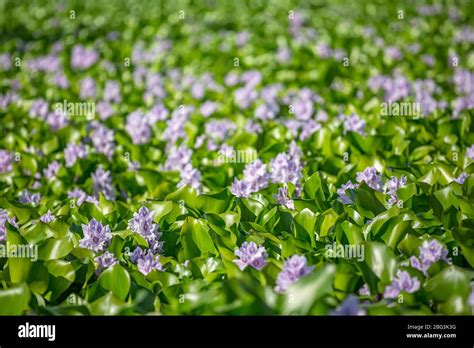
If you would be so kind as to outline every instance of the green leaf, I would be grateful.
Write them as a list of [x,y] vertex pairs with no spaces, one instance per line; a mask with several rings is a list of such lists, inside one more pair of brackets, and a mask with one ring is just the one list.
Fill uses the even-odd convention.
[[445,302],[449,300],[451,296],[457,295],[466,298],[470,292],[470,280],[473,274],[459,267],[453,265],[447,267],[438,274],[428,280],[426,284],[426,289],[427,291],[435,301]]
[[367,242],[365,245],[365,262],[374,275],[378,277],[383,284],[388,284],[392,280],[395,275],[398,268],[398,263],[396,258],[392,250],[383,243],[375,242]]
[[325,266],[322,270],[310,274],[302,278],[288,288],[284,295],[283,314],[304,315],[308,314],[315,303],[330,293],[331,293],[336,269],[334,265],[330,264]]
[[30,292],[26,283],[15,285],[5,290],[0,290],[0,315],[22,315],[28,309],[28,305],[30,300]]
[[29,275],[30,270],[32,266],[32,259],[36,256],[34,246],[25,243],[24,239],[19,235],[20,234],[9,227],[7,227],[7,244],[0,244],[0,249],[4,255],[8,255],[8,269],[10,276],[10,281],[15,284],[25,282]]
[[184,221],[184,222],[181,228],[180,240],[184,250],[184,254],[186,259],[192,259],[192,258],[206,255],[210,253],[213,254],[217,254],[217,251],[211,238],[209,234],[209,227],[205,225],[203,221],[189,217]]
[[294,216],[296,235],[297,238],[308,241],[313,247],[315,244],[315,226],[316,218],[315,214],[308,209],[305,209],[300,212]]
[[69,254],[73,249],[73,245],[69,238],[56,239],[52,238],[42,243],[38,251],[38,259],[43,260],[53,260],[62,258]]
[[129,273],[120,265],[117,264],[103,271],[100,275],[98,279],[99,283],[103,289],[112,291],[119,299],[125,300],[130,290],[131,282]]

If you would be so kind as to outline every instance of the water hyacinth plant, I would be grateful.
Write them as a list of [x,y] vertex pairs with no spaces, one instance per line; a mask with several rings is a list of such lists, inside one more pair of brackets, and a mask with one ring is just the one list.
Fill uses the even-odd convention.
[[139,1],[22,2],[4,0],[0,18],[0,251],[14,245],[28,245],[38,251],[37,255],[0,255],[0,315],[64,314],[71,315],[242,315],[472,315],[474,311],[474,100],[474,13],[468,1],[378,1],[371,4],[355,1],[214,1]]

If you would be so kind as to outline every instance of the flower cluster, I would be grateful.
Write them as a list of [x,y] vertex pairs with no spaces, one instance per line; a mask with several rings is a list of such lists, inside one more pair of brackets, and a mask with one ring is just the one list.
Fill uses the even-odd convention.
[[374,190],[378,191],[382,191],[383,186],[382,179],[381,175],[378,173],[375,167],[368,167],[362,172],[358,172],[356,177],[356,181],[360,184],[361,182],[365,182],[368,186]]
[[450,265],[451,261],[448,257],[448,250],[444,248],[442,244],[435,239],[428,241],[424,241],[422,245],[419,248],[419,258],[413,255],[410,259],[410,263],[412,267],[417,269],[421,271],[426,275],[428,270],[432,264],[440,260],[449,263]]
[[53,222],[56,218],[57,217],[53,214],[52,214],[51,210],[48,210],[47,213],[43,214],[40,218],[39,220],[44,223],[48,223]]
[[97,263],[98,265],[95,273],[98,275],[104,270],[116,264],[118,264],[118,260],[116,259],[115,255],[107,251],[106,251],[101,255],[99,256],[94,259]]
[[0,242],[5,241],[6,239],[6,224],[7,222],[14,226],[14,227],[18,228],[18,225],[16,221],[16,217],[10,218],[7,211],[3,209],[0,209]]
[[138,212],[134,213],[133,218],[129,220],[129,229],[143,237],[148,243],[150,250],[154,253],[163,253],[163,246],[164,242],[160,240],[162,233],[158,231],[158,225],[153,222],[154,212],[150,211],[146,206],[142,206]]
[[97,152],[103,154],[110,160],[111,160],[115,150],[114,131],[109,129],[104,126],[100,124],[96,124],[92,132],[91,136],[91,140]]
[[68,144],[64,150],[64,156],[66,164],[66,167],[71,167],[75,164],[78,159],[85,158],[87,157],[87,151],[85,146],[81,144],[78,145],[74,144]]
[[33,193],[26,189],[22,191],[21,191],[19,195],[19,202],[23,204],[30,204],[35,205],[40,203],[41,197],[40,193]]
[[293,210],[295,209],[294,202],[290,197],[289,195],[288,188],[289,187],[286,186],[278,188],[278,193],[273,197],[276,199],[277,203],[278,204],[282,205],[289,209]]
[[0,151],[0,174],[7,173],[11,171],[12,169],[12,165],[14,157],[12,153],[6,150],[2,149]]
[[112,183],[111,172],[109,171],[105,171],[101,166],[92,174],[93,184],[93,191],[95,196],[98,197],[101,192],[106,199],[111,201],[115,200],[115,191],[114,187]]
[[130,258],[131,262],[136,264],[138,269],[142,274],[147,275],[154,270],[164,271],[164,267],[160,262],[160,256],[154,254],[151,250],[145,251],[138,246],[131,255]]
[[111,238],[111,234],[109,225],[104,226],[99,222],[93,218],[90,221],[88,225],[82,223],[83,235],[84,236],[80,241],[80,246],[91,250],[95,252],[100,252],[104,250],[110,244]]
[[392,178],[386,182],[385,186],[386,192],[390,197],[388,201],[389,206],[396,205],[400,206],[403,202],[399,200],[397,193],[399,189],[406,186],[407,182],[407,177],[403,174],[400,179],[394,176],[390,177]]
[[281,153],[276,156],[270,163],[270,168],[271,178],[272,182],[285,184],[286,183],[291,183],[296,186],[295,194],[296,192],[297,196],[300,189],[300,180],[302,177],[302,170],[301,151],[298,147],[295,142],[291,142],[288,153]]
[[339,307],[329,313],[330,315],[339,316],[358,316],[365,315],[366,313],[365,309],[360,308],[359,302],[356,296],[354,295],[349,295],[340,305]]
[[307,260],[305,256],[293,255],[285,261],[282,271],[277,276],[275,291],[279,293],[283,293],[294,283],[299,279],[307,275],[313,271],[314,266],[307,266]]
[[262,246],[258,246],[255,242],[251,241],[252,242],[244,242],[239,249],[236,249],[235,254],[238,258],[232,261],[243,271],[248,265],[258,270],[260,270],[266,265],[267,261],[267,254],[265,248]]
[[351,198],[346,194],[346,191],[349,189],[356,189],[360,185],[352,183],[350,180],[345,184],[343,184],[338,190],[337,188],[337,193],[339,197],[339,201],[343,203],[344,204],[352,204],[353,202]]
[[257,159],[251,163],[247,164],[244,170],[244,178],[240,180],[235,179],[230,189],[233,195],[240,197],[249,197],[252,193],[257,192],[267,186],[269,181],[270,176],[267,172],[266,166],[261,160]]
[[125,129],[129,134],[132,140],[133,144],[146,144],[150,140],[151,134],[151,128],[148,117],[140,111],[135,111],[130,114],[127,118]]
[[409,293],[414,293],[420,289],[420,281],[415,277],[411,277],[407,271],[401,271],[399,270],[395,278],[385,289],[384,294],[384,298],[396,298],[400,293],[402,291]]

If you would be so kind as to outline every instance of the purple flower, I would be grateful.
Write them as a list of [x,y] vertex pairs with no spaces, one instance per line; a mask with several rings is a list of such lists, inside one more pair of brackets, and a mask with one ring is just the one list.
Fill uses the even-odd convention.
[[251,133],[256,133],[258,134],[262,132],[262,127],[257,123],[250,119],[247,124],[246,126],[246,130]]
[[283,293],[294,283],[301,278],[311,273],[315,266],[307,266],[307,260],[305,256],[293,255],[285,261],[282,271],[277,276],[275,291],[279,293]]
[[237,197],[249,197],[252,192],[250,188],[250,187],[245,180],[239,180],[235,178],[234,181],[231,186],[230,190],[233,195]]
[[132,253],[130,255],[130,261],[135,264],[137,263],[138,259],[144,258],[145,254],[144,250],[139,247],[136,247]]
[[398,205],[402,202],[399,199],[397,194],[399,189],[406,186],[407,182],[407,177],[403,174],[399,180],[396,176],[392,176],[390,180],[387,181],[385,185],[386,193],[390,195],[388,202],[390,206],[394,205]]
[[300,140],[303,141],[307,139],[313,134],[322,128],[321,124],[311,119],[302,124],[302,129],[300,135]]
[[465,181],[469,176],[470,175],[464,172],[462,173],[458,176],[459,177],[453,179],[453,181],[454,181],[461,185],[464,184]]
[[382,191],[382,177],[377,171],[375,167],[368,167],[362,172],[358,172],[356,177],[356,181],[359,183],[364,182],[371,188],[378,191]]
[[236,126],[232,121],[226,120],[214,120],[209,122],[205,126],[205,133],[212,139],[221,141],[225,139],[231,132],[235,130]]
[[474,160],[474,144],[472,145],[466,149],[466,155],[469,159]]
[[114,113],[114,111],[111,104],[110,103],[105,101],[100,101],[102,102],[97,103],[96,108],[97,111],[101,120],[105,120],[112,116]]
[[71,167],[76,163],[77,159],[82,158],[86,158],[87,156],[87,151],[85,146],[81,144],[78,145],[74,144],[68,144],[64,151],[64,155],[66,164],[66,167]]
[[251,70],[244,72],[241,76],[241,81],[245,83],[247,88],[253,87],[257,85],[261,82],[262,78],[262,74],[257,70]]
[[116,81],[111,80],[106,82],[104,90],[104,100],[108,102],[120,102],[121,100],[120,88],[120,84]]
[[266,165],[262,163],[262,162],[259,158],[251,163],[247,164],[243,172],[244,179],[248,184],[248,185],[253,192],[256,192],[266,187],[267,187],[270,176],[267,172]]
[[78,206],[81,206],[84,201],[86,201],[86,200],[88,196],[83,190],[76,188],[68,192],[68,198],[75,199]]
[[57,87],[62,89],[66,89],[69,88],[69,82],[66,76],[63,72],[56,72],[52,77],[52,83]]
[[266,165],[261,162],[261,160],[257,159],[251,163],[247,164],[244,170],[243,174],[244,178],[240,181],[235,179],[231,187],[231,191],[235,196],[240,197],[248,197],[252,193],[257,192],[263,188],[267,187],[268,183],[270,177],[266,169]]
[[88,68],[94,64],[98,60],[99,56],[97,52],[93,50],[87,50],[84,46],[80,45],[74,45],[71,56],[71,65],[74,69],[78,69],[83,70]]
[[409,273],[405,271],[398,270],[396,278],[392,282],[392,283],[385,288],[384,295],[385,298],[396,298],[402,290],[408,293],[413,293],[419,290],[420,286],[420,283],[417,277],[410,277]]
[[9,105],[19,100],[19,96],[17,93],[13,92],[14,93],[8,92],[3,95],[0,94],[0,110],[4,110],[8,108]]
[[38,56],[40,57],[30,59],[27,63],[27,67],[33,72],[45,72],[52,73],[60,69],[61,69],[60,62],[58,57],[54,55],[48,55],[44,56]]
[[49,107],[48,103],[44,100],[42,99],[38,99],[33,102],[29,112],[29,115],[33,118],[37,118],[46,119],[47,115],[48,115]]
[[272,104],[268,103],[264,103],[266,104],[262,104],[256,108],[255,113],[255,117],[262,120],[267,120],[274,119],[279,110],[279,106],[275,103]]
[[0,174],[8,173],[9,172],[13,170],[12,163],[13,163],[14,157],[13,153],[8,151],[4,149],[0,149]]
[[40,193],[32,193],[26,189],[19,194],[19,202],[23,204],[32,204],[34,205],[39,203],[41,199],[41,197]]
[[359,295],[364,296],[370,296],[370,291],[369,287],[367,283],[365,283],[359,290],[359,292],[358,290]]
[[43,171],[43,176],[44,174],[45,178],[50,179],[56,177],[58,172],[60,168],[60,165],[58,161],[52,161]]
[[295,209],[294,205],[294,201],[289,197],[288,189],[286,185],[283,187],[278,188],[278,193],[273,197],[276,199],[277,203],[283,205],[287,208],[293,210]]
[[46,117],[46,121],[49,125],[52,130],[55,131],[63,128],[68,125],[69,121],[68,117],[67,117],[66,113],[57,111],[56,111],[49,113]]
[[97,124],[91,135],[91,139],[94,146],[97,152],[103,154],[110,160],[111,160],[115,150],[114,133],[112,130],[110,130],[101,124]]
[[94,79],[90,77],[89,77],[82,79],[80,83],[80,98],[83,99],[94,98],[96,94],[96,84]]
[[167,159],[164,165],[164,170],[169,171],[179,171],[183,170],[188,163],[191,163],[192,151],[183,144],[177,148],[175,147],[171,148]]
[[349,179],[349,181],[341,186],[341,188],[337,189],[337,193],[339,197],[339,200],[344,204],[352,204],[353,202],[351,198],[347,195],[346,194],[346,190],[350,189],[354,189],[358,188],[358,184],[353,184]]
[[98,275],[104,270],[116,264],[118,264],[118,260],[116,259],[115,255],[107,251],[106,251],[101,255],[93,259],[97,262],[98,266],[96,271],[96,275]]
[[282,183],[282,184],[290,182],[296,185],[302,176],[301,170],[301,166],[297,162],[292,159],[288,153],[279,153],[275,158],[270,161],[270,168],[271,178],[272,182],[277,183]]
[[[394,176],[390,177],[392,178],[386,182],[385,186],[387,191],[392,191],[396,192],[401,188],[406,186],[407,182],[407,177],[404,175],[402,175],[400,179]],[[367,167],[366,171],[368,169]]]
[[167,127],[163,133],[163,137],[167,143],[167,149],[173,147],[177,143],[178,139],[183,138],[186,136],[184,129],[186,123],[189,117],[189,113],[193,110],[189,107],[184,107],[183,107],[173,112],[171,118],[167,122]]
[[257,99],[258,95],[258,94],[253,87],[245,86],[244,87],[237,89],[234,93],[234,99],[237,106],[242,109],[246,109]]
[[6,224],[7,222],[14,226],[14,227],[18,228],[18,225],[16,221],[16,217],[10,218],[7,211],[3,209],[0,209],[0,242],[5,241],[6,239]]
[[191,88],[191,94],[194,99],[199,100],[203,99],[206,91],[206,87],[202,82],[198,81],[194,83]]
[[362,119],[355,113],[350,116],[346,117],[343,124],[344,130],[344,134],[345,134],[350,131],[363,135],[366,135],[365,127],[366,129],[366,124],[365,120]]
[[49,209],[47,213],[42,215],[39,220],[44,223],[48,223],[53,222],[56,218],[56,216],[54,214],[53,215]]
[[242,47],[246,45],[250,37],[250,33],[247,31],[243,31],[236,34],[236,45],[241,48]]
[[155,124],[158,121],[164,121],[168,117],[169,111],[165,108],[163,104],[159,103],[155,105],[154,105],[152,109],[148,112],[147,117],[148,121],[151,126]]
[[351,294],[341,303],[339,307],[334,310],[330,312],[330,315],[339,316],[357,316],[366,315],[366,311],[363,309],[359,307],[359,302],[356,296]]
[[421,271],[426,275],[428,270],[432,264],[440,260],[442,260],[449,264],[452,262],[448,257],[448,250],[443,247],[436,239],[429,241],[424,241],[422,245],[419,248],[419,252],[420,254],[419,259],[413,255],[410,259],[410,263],[412,267]]
[[134,213],[133,218],[129,221],[129,225],[130,230],[138,234],[144,238],[148,243],[151,250],[155,253],[163,253],[163,244],[165,243],[159,240],[162,235],[162,233],[158,231],[158,225],[153,222],[154,212],[149,211],[147,207],[142,206],[138,212]]
[[0,54],[0,71],[6,71],[11,69],[12,65],[12,57],[7,53],[2,53],[4,54]]
[[255,242],[251,241],[252,242],[245,242],[241,245],[240,249],[236,249],[234,253],[239,258],[232,261],[240,268],[242,272],[248,265],[260,271],[266,265],[267,261],[267,254],[263,246],[258,246]]
[[474,313],[474,283],[471,283],[471,291],[468,298],[468,302],[472,309],[473,315]]
[[432,67],[435,65],[436,61],[436,60],[432,55],[424,54],[426,55],[422,55],[421,58],[422,60],[427,66]]
[[310,119],[313,113],[313,103],[311,100],[298,97],[293,103],[293,112],[295,115],[297,119],[304,121]]
[[386,53],[389,58],[393,60],[401,60],[403,56],[399,48],[398,48],[394,46],[390,46],[386,48]]
[[206,118],[212,115],[217,109],[217,103],[211,101],[207,101],[201,105],[200,110],[201,113],[203,117],[207,117]]
[[277,62],[282,63],[288,62],[291,58],[291,50],[285,47],[279,47],[276,53],[276,57],[275,57]]
[[151,135],[151,128],[147,117],[143,113],[139,111],[135,111],[128,116],[125,128],[131,137],[134,144],[143,144],[147,143],[150,139]]
[[137,265],[138,269],[142,274],[147,275],[152,271],[155,270],[164,271],[164,269],[159,260],[160,256],[156,256],[156,260],[154,255],[149,249],[148,252],[142,256],[143,257],[137,259]]
[[224,81],[225,85],[229,87],[232,87],[236,85],[239,81],[239,76],[234,72],[230,72],[225,76]]
[[112,183],[112,180],[110,171],[105,171],[101,166],[92,174],[93,184],[93,191],[95,196],[99,198],[99,193],[102,193],[107,200],[111,201],[115,200],[115,190]]
[[109,245],[111,240],[111,235],[110,228],[107,224],[105,227],[99,222],[93,218],[88,225],[82,224],[83,233],[84,237],[80,241],[80,247],[89,249],[95,252],[101,252]]
[[177,186],[177,187],[181,187],[186,185],[192,187],[198,191],[198,193],[201,193],[202,189],[201,184],[201,174],[197,169],[193,168],[191,164],[189,162],[180,172],[180,177],[181,179]]

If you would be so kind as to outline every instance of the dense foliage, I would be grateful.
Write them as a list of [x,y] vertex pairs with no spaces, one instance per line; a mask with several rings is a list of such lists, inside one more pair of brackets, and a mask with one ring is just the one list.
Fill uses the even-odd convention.
[[474,136],[472,120],[474,105],[474,32],[472,1],[391,4],[391,2],[301,1],[156,1],[1,2],[0,26],[0,254],[0,314],[83,314],[87,315],[180,314],[347,314],[351,315],[454,314],[470,315],[474,309]]

